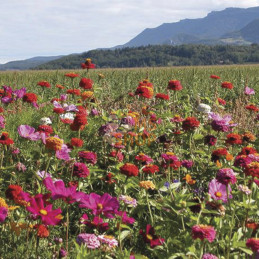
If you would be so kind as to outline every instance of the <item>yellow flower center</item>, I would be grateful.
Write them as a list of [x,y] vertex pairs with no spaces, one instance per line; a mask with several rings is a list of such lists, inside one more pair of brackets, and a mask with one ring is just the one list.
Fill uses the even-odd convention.
[[152,240],[153,239],[152,235],[148,234],[146,236],[148,240]]
[[100,203],[98,203],[97,206],[98,209],[102,210],[103,209],[103,205]]
[[215,193],[216,197],[221,197],[222,195],[222,193],[221,192],[217,192]]
[[40,215],[41,214],[45,216],[49,213],[45,210],[43,209],[41,209],[40,211]]

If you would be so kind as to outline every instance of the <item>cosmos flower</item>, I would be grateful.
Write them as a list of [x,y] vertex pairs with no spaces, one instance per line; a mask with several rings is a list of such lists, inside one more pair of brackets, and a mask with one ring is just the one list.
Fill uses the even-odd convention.
[[230,115],[226,115],[222,117],[219,114],[213,113],[212,112],[208,114],[208,118],[212,120],[211,125],[214,130],[217,131],[227,132],[232,130],[232,127],[234,127],[238,124],[231,123],[231,121],[232,119]]
[[155,232],[154,228],[150,225],[148,224],[146,227],[145,233],[141,228],[139,232],[140,234],[143,238],[144,242],[149,244],[151,248],[153,248],[160,245],[164,245],[163,244],[165,240],[159,236],[156,235]]
[[[40,140],[42,137],[41,138],[41,133],[35,131],[35,128],[32,127],[28,125],[20,125],[17,130],[18,130],[18,133],[21,137],[34,141]],[[43,132],[42,134],[44,134]]]
[[208,192],[214,200],[222,200],[222,202],[227,203],[228,201],[228,199],[232,199],[231,190],[231,188],[228,184],[228,190],[229,194],[227,196],[227,189],[226,185],[219,182],[215,179],[214,179],[210,181],[209,186],[209,190]]
[[251,88],[250,88],[247,86],[245,86],[244,91],[245,95],[254,95],[255,94],[255,90]]

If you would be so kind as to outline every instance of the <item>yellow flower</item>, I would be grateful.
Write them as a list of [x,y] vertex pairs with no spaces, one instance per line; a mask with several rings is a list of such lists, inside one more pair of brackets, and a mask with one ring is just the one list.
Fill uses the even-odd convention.
[[56,137],[48,137],[46,140],[46,148],[50,149],[51,150],[57,151],[61,150],[63,144],[63,140]]
[[150,189],[154,190],[155,188],[155,186],[152,181],[141,181],[140,183],[139,181],[139,186],[147,190]]
[[0,207],[4,207],[8,209],[8,206],[4,199],[0,197]]
[[94,93],[91,91],[86,91],[82,93],[81,96],[83,100],[85,100],[92,97]]

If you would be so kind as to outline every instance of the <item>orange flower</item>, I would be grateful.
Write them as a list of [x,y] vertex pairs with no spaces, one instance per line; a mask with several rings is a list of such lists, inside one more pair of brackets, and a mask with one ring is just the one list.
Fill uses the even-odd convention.
[[139,184],[139,186],[147,190],[150,189],[154,190],[155,188],[155,186],[152,181],[140,181]]
[[79,74],[73,73],[66,73],[65,76],[73,79],[73,78],[78,77],[79,77]]
[[58,85],[57,83],[56,88],[62,89],[65,89],[65,87],[59,84]]
[[188,184],[192,185],[196,183],[196,180],[193,180],[191,176],[192,175],[187,174],[183,179],[185,179]]
[[63,144],[63,140],[56,137],[48,137],[46,140],[46,148],[50,149],[51,150],[57,151],[61,150]]
[[85,100],[92,97],[94,93],[91,91],[86,91],[82,93],[81,96],[83,100]]

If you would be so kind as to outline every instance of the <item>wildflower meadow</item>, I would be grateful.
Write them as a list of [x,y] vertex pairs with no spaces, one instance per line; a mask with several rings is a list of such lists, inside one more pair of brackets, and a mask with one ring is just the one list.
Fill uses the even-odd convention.
[[176,258],[203,259],[259,258],[259,139],[259,66],[233,66],[123,69],[95,69],[94,61],[87,59],[81,65],[82,69],[74,71],[14,71],[0,72],[0,258],[67,258],[172,259]]

